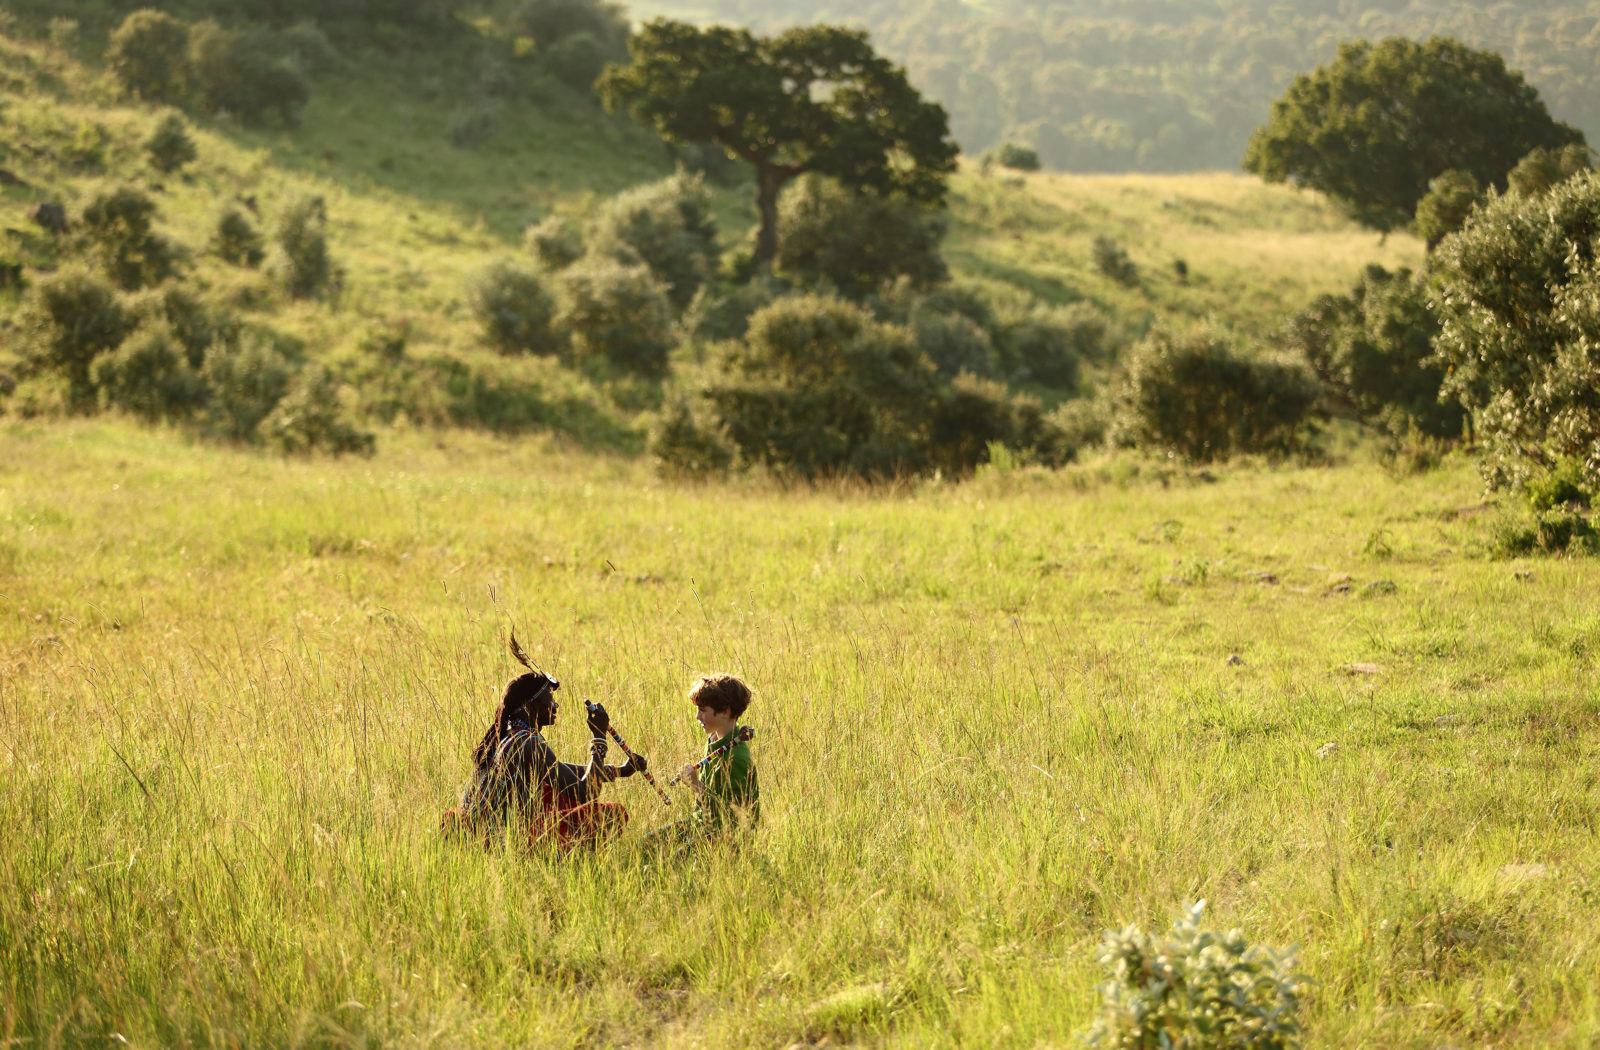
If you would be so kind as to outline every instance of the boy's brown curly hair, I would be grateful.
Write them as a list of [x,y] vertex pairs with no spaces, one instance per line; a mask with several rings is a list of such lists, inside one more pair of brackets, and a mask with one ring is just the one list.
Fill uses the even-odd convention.
[[732,675],[718,673],[700,676],[690,687],[687,696],[696,707],[707,706],[717,711],[725,711],[737,720],[748,707],[752,697],[749,687],[740,679]]

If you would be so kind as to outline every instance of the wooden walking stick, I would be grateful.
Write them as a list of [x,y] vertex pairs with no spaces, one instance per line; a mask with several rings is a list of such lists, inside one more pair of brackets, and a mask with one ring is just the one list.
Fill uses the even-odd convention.
[[[630,759],[636,761],[638,757],[619,733],[614,726],[608,725],[608,733]],[[670,797],[658,784],[651,773],[646,769],[641,769],[641,773],[645,779],[660,797],[664,804],[671,805]],[[585,700],[586,708],[592,708],[592,701]]]

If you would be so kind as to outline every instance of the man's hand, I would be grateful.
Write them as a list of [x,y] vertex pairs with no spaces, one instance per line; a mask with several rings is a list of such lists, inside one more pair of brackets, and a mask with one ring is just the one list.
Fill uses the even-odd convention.
[[588,706],[588,713],[587,724],[592,736],[596,738],[604,738],[610,727],[609,716],[601,703],[591,702]]

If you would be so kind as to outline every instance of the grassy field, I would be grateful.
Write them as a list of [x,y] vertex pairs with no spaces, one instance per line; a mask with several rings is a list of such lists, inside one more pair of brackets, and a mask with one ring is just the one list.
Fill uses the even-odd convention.
[[[171,434],[101,422],[0,427],[0,992],[0,1044],[28,1046],[1069,1046],[1094,1007],[1099,932],[1131,922],[1162,926],[1185,901],[1207,898],[1212,921],[1268,944],[1297,943],[1314,986],[1304,1013],[1310,1046],[1592,1046],[1600,1035],[1600,892],[1596,566],[1586,561],[1503,562],[1481,554],[1495,518],[1468,463],[1402,479],[1359,459],[1334,468],[1186,472],[1129,459],[876,491],[663,486],[637,461],[574,455],[550,439],[505,444],[469,434],[389,435],[371,462],[292,462],[197,446]],[[700,746],[681,690],[698,671],[726,668],[751,680],[765,823],[742,852],[646,868],[627,847],[672,813],[633,781],[610,790],[635,816],[620,849],[571,862],[445,846],[434,833],[512,664],[503,645],[508,617],[569,695],[604,699],[633,743],[666,768]],[[570,702],[551,739],[568,756],[582,745]]]

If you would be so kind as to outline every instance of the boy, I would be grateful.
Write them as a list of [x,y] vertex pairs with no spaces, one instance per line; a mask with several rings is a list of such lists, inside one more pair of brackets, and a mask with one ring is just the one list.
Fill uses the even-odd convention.
[[679,774],[695,793],[699,806],[695,821],[704,833],[715,834],[747,823],[753,825],[759,821],[759,785],[748,742],[734,738],[739,719],[747,709],[752,697],[748,686],[735,676],[723,674],[701,676],[690,687],[687,698],[695,705],[697,720],[707,735],[707,756],[703,769],[696,763],[687,764]]

